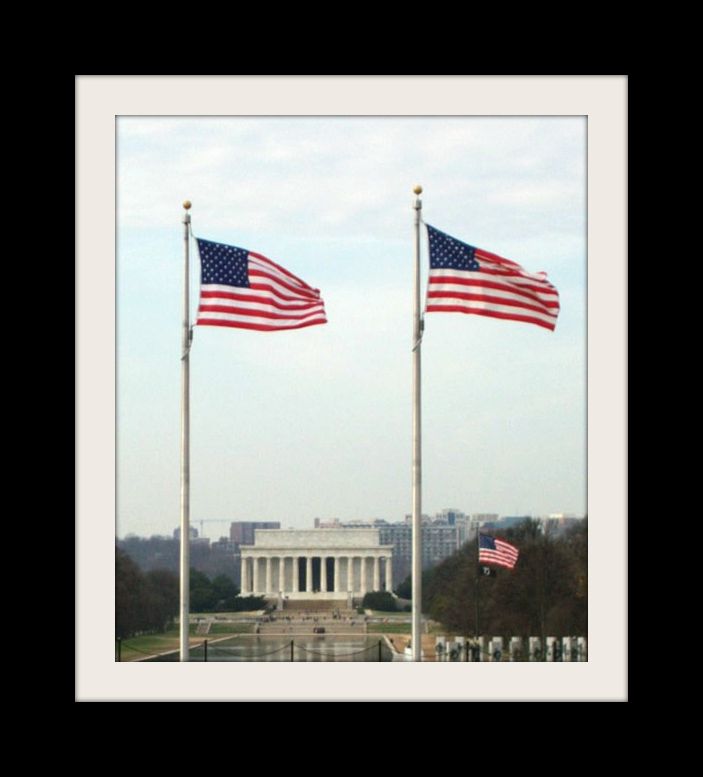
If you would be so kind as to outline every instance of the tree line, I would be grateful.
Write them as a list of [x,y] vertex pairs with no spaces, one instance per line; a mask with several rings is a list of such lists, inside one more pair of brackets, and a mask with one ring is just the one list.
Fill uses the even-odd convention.
[[116,636],[122,638],[129,637],[139,633],[162,632],[170,626],[179,609],[179,591],[178,578],[168,570],[151,570],[144,573],[127,554],[116,548]]
[[[147,538],[129,535],[123,539],[117,540],[117,545],[145,572],[155,569],[168,570],[177,575],[179,571],[180,557],[180,540],[168,537],[154,536]],[[239,580],[239,566],[232,554],[219,551],[210,544],[204,543],[190,543],[190,566],[212,578],[221,575],[226,575],[234,581]]]
[[[152,569],[145,572],[120,548],[116,548],[116,637],[125,638],[142,633],[160,633],[172,626],[180,606],[179,580],[177,575],[166,569]],[[195,612],[260,610],[265,608],[266,603],[263,597],[239,597],[239,590],[228,576],[223,574],[211,578],[192,567],[190,573],[190,612]]]
[[[433,568],[423,572],[423,611],[451,631],[467,635],[474,635],[477,619],[476,604],[478,599],[478,629],[480,634],[538,636],[567,636],[588,635],[587,560],[588,530],[587,518],[558,537],[538,522],[530,519],[518,525],[500,532],[499,536],[517,547],[520,555],[514,570],[497,568],[494,576],[477,576],[478,555],[475,541],[468,542],[456,553]],[[410,598],[411,582],[409,577],[395,591],[404,598]]]

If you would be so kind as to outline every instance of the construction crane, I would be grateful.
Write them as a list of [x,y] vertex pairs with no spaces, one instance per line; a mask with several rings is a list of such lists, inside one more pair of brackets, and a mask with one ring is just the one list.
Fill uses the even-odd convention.
[[203,537],[204,533],[204,523],[208,522],[209,523],[227,523],[228,525],[232,521],[228,519],[201,519],[194,522],[201,524],[200,525],[200,536]]

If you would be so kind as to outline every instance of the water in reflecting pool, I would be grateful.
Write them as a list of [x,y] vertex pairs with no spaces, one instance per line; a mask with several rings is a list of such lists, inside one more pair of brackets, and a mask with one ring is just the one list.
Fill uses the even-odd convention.
[[[298,636],[291,638],[268,636],[238,635],[224,640],[208,641],[206,661],[211,662],[233,661],[278,662],[360,661],[365,662],[392,661],[392,654],[383,639],[376,636]],[[206,660],[203,646],[190,648],[190,662],[198,662]],[[178,661],[178,651],[150,660],[159,662],[166,661]]]

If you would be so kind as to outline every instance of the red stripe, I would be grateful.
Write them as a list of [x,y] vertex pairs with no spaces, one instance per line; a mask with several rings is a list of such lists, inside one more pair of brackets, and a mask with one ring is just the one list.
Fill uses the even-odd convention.
[[[281,320],[303,318],[313,313],[307,312],[302,315],[286,314],[281,314],[265,311],[216,305],[199,305],[199,312],[219,312],[252,317],[275,319]],[[320,311],[324,316],[324,311]]]
[[498,566],[509,569],[513,569],[515,565],[513,563],[512,565],[494,560],[487,560],[484,558],[479,557],[479,563],[483,563],[489,565],[493,565]]
[[299,306],[290,306],[281,304],[269,296],[263,297],[258,297],[230,292],[215,292],[201,291],[201,299],[221,298],[253,303],[260,302],[271,305],[279,309],[292,311],[309,309],[317,305],[321,305],[323,300],[307,303],[302,301]]
[[248,254],[257,259],[266,262],[276,269],[307,289],[314,292],[319,293],[320,290],[314,289],[292,273],[263,255],[257,253],[249,250]]
[[526,282],[506,281],[509,283],[514,284],[522,288],[530,289],[541,293],[558,295],[556,288],[550,283],[546,281],[542,282],[526,276],[525,274],[503,270],[494,270],[485,268],[481,268],[479,272],[483,275],[489,275],[507,279],[514,278],[518,278]]
[[500,561],[507,563],[514,563],[516,559],[512,557],[504,555],[492,550],[483,548],[481,551],[481,559],[484,559]]
[[556,315],[548,310],[543,306],[538,307],[521,302],[488,295],[449,291],[443,292],[428,292],[428,298],[450,298],[463,299],[471,301],[484,301],[489,303],[515,307],[541,313],[552,316],[556,319]]
[[461,306],[457,306],[449,305],[445,306],[435,305],[428,305],[426,308],[427,312],[457,312],[469,314],[473,314],[510,320],[520,321],[535,324],[551,330],[555,330],[555,325],[527,316],[490,311],[469,309]]
[[233,328],[241,328],[262,331],[278,331],[286,329],[297,329],[319,324],[323,324],[327,323],[326,319],[316,320],[305,322],[300,324],[284,326],[274,326],[255,324],[240,322],[229,322],[220,320],[198,319],[196,324],[200,325],[219,326]]
[[259,283],[251,283],[249,287],[250,288],[257,291],[264,291],[276,296],[277,297],[282,300],[300,302],[308,299],[320,301],[319,297],[301,297],[300,295],[293,297],[281,293],[271,286],[267,284]]
[[499,550],[493,550],[490,548],[481,548],[481,558],[493,558],[502,561],[506,561],[509,563],[515,563],[517,560],[517,553],[504,553]]
[[431,274],[429,280],[429,285],[435,284],[450,283],[456,285],[476,286],[506,291],[512,293],[518,294],[527,298],[538,302],[546,306],[559,308],[559,301],[542,301],[538,295],[526,289],[532,288],[525,285],[518,285],[478,279],[473,279],[459,278],[455,276],[443,276]]
[[492,261],[501,264],[522,269],[518,263],[504,258],[490,252],[477,248],[475,252],[475,257],[488,261]]
[[285,281],[270,274],[257,269],[253,269],[250,267],[248,271],[249,277],[261,277],[266,278],[282,286],[292,292],[306,298],[315,298],[318,296],[311,290],[290,284]]

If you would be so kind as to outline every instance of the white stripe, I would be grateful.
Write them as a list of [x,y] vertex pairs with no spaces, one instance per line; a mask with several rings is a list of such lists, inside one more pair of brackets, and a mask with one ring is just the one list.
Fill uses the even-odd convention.
[[502,265],[495,263],[490,263],[482,259],[480,262],[482,270],[489,270],[499,272],[507,277],[511,277],[517,280],[521,279],[541,285],[551,285],[548,280],[546,273],[531,273],[519,267],[513,267]]
[[249,254],[248,258],[250,266],[273,275],[286,282],[307,291],[313,291],[306,283],[296,277],[292,277],[283,272],[279,269],[268,262]]
[[[444,283],[431,283],[428,287],[428,292],[441,292],[451,296],[452,293],[475,294],[479,294],[488,295],[509,301],[513,301],[529,305],[538,306],[546,313],[550,313],[556,317],[559,307],[547,307],[537,300],[507,290],[488,288],[480,286],[470,286],[448,283]],[[437,298],[428,296],[428,301]]]
[[556,324],[556,316],[550,315],[519,307],[512,305],[505,305],[476,301],[464,300],[452,298],[433,298],[427,300],[427,306],[447,306],[458,307],[467,310],[482,310],[486,311],[504,313],[512,315],[520,315],[543,321],[551,325]]
[[288,313],[291,317],[295,317],[308,314],[317,310],[324,310],[324,306],[323,302],[313,302],[303,307],[298,303],[288,303],[285,310],[282,310],[271,303],[270,299],[253,297],[245,301],[226,298],[211,297],[203,298],[201,296],[200,305],[211,306],[211,305],[224,306],[231,308],[258,310],[274,313],[281,315]]
[[482,548],[481,551],[482,554],[488,554],[496,556],[505,557],[509,557],[518,558],[516,553],[509,554],[504,552],[500,550],[495,550],[487,548]]
[[540,284],[549,284],[548,277],[545,272],[531,273],[519,265],[514,263],[507,265],[502,264],[494,261],[489,258],[479,257],[477,258],[484,269],[508,271],[517,273],[524,278]]
[[327,321],[324,312],[317,312],[313,314],[297,318],[281,319],[275,319],[260,317],[253,315],[243,315],[214,312],[198,313],[198,321],[205,320],[215,320],[247,323],[277,327],[281,327],[300,324],[305,322],[318,320],[322,322]]
[[270,278],[266,278],[253,276],[248,279],[251,284],[265,284],[272,290],[268,293],[273,293],[277,296],[282,295],[285,297],[292,297],[293,299],[310,300],[319,299],[321,295],[310,290],[303,290],[297,291],[289,289],[283,286]]
[[303,296],[275,284],[268,279],[261,278],[254,281],[268,284],[279,289],[281,294],[291,299],[282,299],[278,293],[267,290],[252,289],[249,287],[235,287],[219,284],[205,284],[201,285],[201,291],[209,291],[234,293],[260,299],[267,297],[273,298],[285,305],[289,304],[306,303],[312,304],[322,301],[319,293],[315,295],[311,294]]
[[461,279],[470,280],[481,280],[490,281],[503,284],[508,286],[512,285],[517,287],[535,285],[539,287],[538,289],[524,289],[538,295],[544,295],[545,299],[553,301],[555,297],[558,298],[558,293],[555,287],[545,283],[538,279],[529,280],[514,276],[494,275],[478,271],[464,271],[451,268],[435,268],[430,271],[430,278],[442,277],[447,278],[455,277]]

